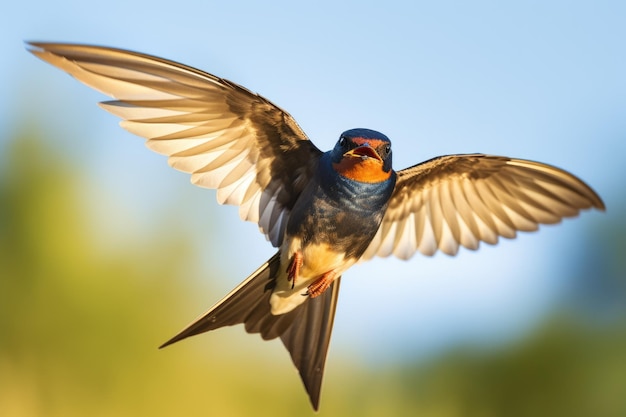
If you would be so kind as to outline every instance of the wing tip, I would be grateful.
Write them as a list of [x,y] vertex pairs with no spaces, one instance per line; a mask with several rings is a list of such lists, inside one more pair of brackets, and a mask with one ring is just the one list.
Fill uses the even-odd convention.
[[600,211],[605,212],[606,212],[606,206],[604,202],[600,196],[594,191],[592,189],[593,194],[592,194],[594,198],[592,200],[592,208],[594,208]]
[[46,43],[45,42],[33,41],[24,41],[25,45],[25,49],[32,54],[40,58],[47,52],[45,48]]
[[186,337],[180,337],[180,334],[168,340],[159,346],[158,345],[158,349],[162,349],[179,341],[185,338]]

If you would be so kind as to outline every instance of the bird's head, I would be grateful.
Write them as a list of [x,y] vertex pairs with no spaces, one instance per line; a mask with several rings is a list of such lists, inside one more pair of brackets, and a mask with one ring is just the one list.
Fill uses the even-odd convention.
[[340,137],[337,143],[331,153],[331,157],[333,168],[341,175],[354,181],[373,183],[384,181],[390,177],[392,172],[392,160],[391,143],[389,139],[383,134],[373,130],[359,128],[345,131]]

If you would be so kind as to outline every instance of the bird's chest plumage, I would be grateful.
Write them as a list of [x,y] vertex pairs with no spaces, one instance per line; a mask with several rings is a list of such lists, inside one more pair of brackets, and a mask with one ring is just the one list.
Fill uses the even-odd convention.
[[291,212],[286,231],[287,239],[295,237],[300,240],[302,246],[313,245],[327,245],[335,252],[344,254],[348,258],[359,258],[377,231],[382,219],[395,184],[395,174],[385,181],[374,183],[367,183],[351,180],[340,175],[334,170],[326,154],[320,162],[316,175],[302,193]]
[[[281,265],[271,300],[272,314],[283,314],[304,302],[307,287],[331,270],[335,279],[355,263],[367,248],[379,227],[395,184],[395,173],[387,181],[376,183],[362,183],[342,177],[332,167],[328,158],[324,155],[315,176],[305,188],[291,211],[281,249]],[[302,262],[295,282],[289,279],[286,272],[297,254]]]

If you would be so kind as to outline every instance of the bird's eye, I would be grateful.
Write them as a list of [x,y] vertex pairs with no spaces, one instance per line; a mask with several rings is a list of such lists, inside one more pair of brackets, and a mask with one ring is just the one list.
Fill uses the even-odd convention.
[[341,138],[340,136],[339,145],[342,147],[344,147],[346,143],[346,139],[343,135]]
[[388,154],[391,152],[391,144],[386,144],[384,150],[385,148],[385,153]]

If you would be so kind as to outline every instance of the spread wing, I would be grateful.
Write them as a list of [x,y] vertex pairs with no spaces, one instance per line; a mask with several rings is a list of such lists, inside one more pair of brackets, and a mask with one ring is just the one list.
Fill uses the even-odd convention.
[[393,255],[406,260],[419,251],[426,255],[432,255],[438,250],[450,255],[455,255],[460,245],[470,249],[477,249],[481,240],[494,245],[500,236],[513,239],[518,231],[532,231],[537,229],[539,224],[557,223],[564,217],[576,216],[580,210],[593,207],[603,210],[604,204],[598,195],[587,185],[571,174],[553,166],[531,161],[479,154],[440,156],[399,172],[395,189],[379,230],[361,259]]
[[47,43],[30,43],[31,52],[43,60],[65,71],[83,83],[116,99],[101,103],[104,109],[122,118],[121,126],[131,132],[147,139],[146,145],[154,151],[169,156],[168,162],[174,168],[191,174],[191,182],[202,187],[217,189],[217,199],[220,204],[238,205],[240,217],[245,220],[256,222],[275,247],[280,245],[290,210],[310,177],[322,152],[314,146],[290,115],[262,97],[232,82],[181,64],[151,56],[112,48],[82,45]]

